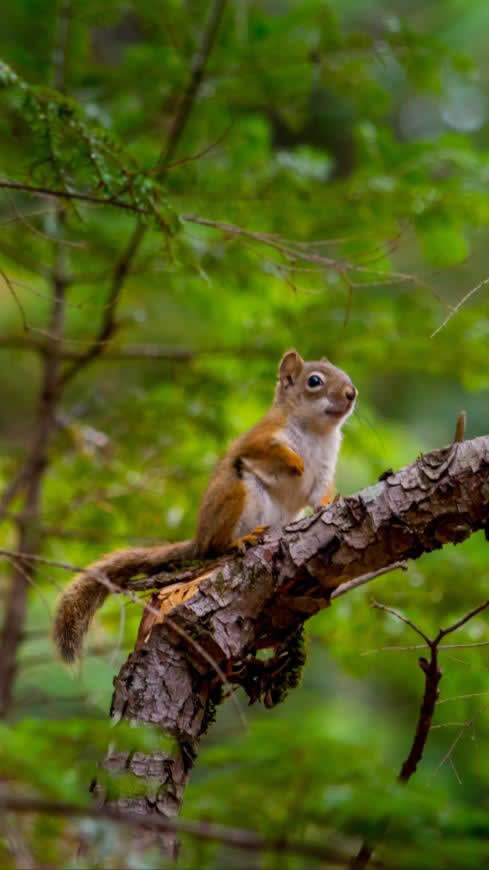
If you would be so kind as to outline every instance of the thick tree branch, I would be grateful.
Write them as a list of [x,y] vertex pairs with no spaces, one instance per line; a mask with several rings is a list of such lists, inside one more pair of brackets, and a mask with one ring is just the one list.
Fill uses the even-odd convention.
[[[331,603],[332,590],[367,573],[373,577],[388,566],[417,557],[451,543],[458,543],[489,523],[489,436],[451,445],[420,457],[414,464],[349,498],[337,501],[330,508],[289,525],[283,532],[271,534],[241,558],[227,557],[203,570],[195,570],[191,580],[168,589],[163,589],[151,600],[152,610],[143,616],[137,646],[116,679],[111,716],[158,725],[177,739],[178,752],[131,756],[114,748],[105,764],[112,773],[125,771],[145,783],[137,797],[130,795],[110,800],[109,805],[150,818],[171,817],[178,812],[200,738],[212,720],[213,705],[221,700],[221,687],[214,671],[171,627],[178,622],[218,663],[230,682],[244,686],[252,698],[260,697],[258,648],[272,647],[284,650],[304,620]],[[162,617],[153,616],[158,607]],[[171,611],[171,622],[164,616]]]

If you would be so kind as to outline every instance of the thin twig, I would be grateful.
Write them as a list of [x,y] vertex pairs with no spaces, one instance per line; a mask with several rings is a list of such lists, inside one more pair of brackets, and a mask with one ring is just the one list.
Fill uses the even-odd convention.
[[[52,619],[52,608],[51,604],[38,586],[34,578],[30,576],[19,561],[4,555],[5,559],[22,574],[27,584],[36,590],[47,611],[48,617]],[[60,585],[55,583],[59,591],[62,591]]]
[[472,727],[477,718],[489,707],[489,703],[482,708],[469,720],[463,724],[460,731],[455,738],[433,773],[433,778],[441,768],[451,757],[457,745],[464,734],[470,727]]
[[103,819],[121,825],[158,831],[186,834],[204,841],[218,841],[233,847],[252,852],[273,852],[288,853],[333,863],[347,864],[345,856],[333,849],[318,845],[285,840],[281,838],[276,840],[267,840],[246,829],[233,828],[207,821],[196,821],[178,818],[168,819],[161,815],[141,816],[134,813],[122,813],[107,806],[98,807],[90,806],[81,806],[71,803],[48,800],[2,796],[0,800],[0,807],[7,811],[15,813],[40,813],[69,818],[92,818],[98,820]]
[[30,458],[28,458],[6,487],[0,498],[0,522],[3,518],[9,505],[21,490],[26,482],[28,478],[30,470]]
[[435,337],[458,312],[467,301],[478,291],[489,283],[489,278],[486,278],[466,293],[459,302],[455,305],[442,322],[432,334],[431,338]]
[[[45,267],[38,261],[26,254],[25,250],[20,250],[18,246],[11,246],[3,240],[0,244],[0,252],[16,265],[20,265],[23,269],[28,271],[37,276],[40,276],[49,282],[52,276],[50,268]],[[52,207],[50,203],[50,208]]]
[[341,584],[333,591],[330,597],[331,601],[343,595],[356,588],[366,584],[372,580],[387,573],[393,572],[398,570],[407,571],[407,563],[403,561],[399,561],[376,571],[369,572],[354,579]]
[[[365,656],[375,654],[379,652],[402,651],[411,651],[428,648],[428,644],[416,644],[418,645],[403,646],[395,645],[382,647],[364,651],[360,653],[361,656]],[[455,649],[466,649],[489,646],[489,641],[485,641],[481,642],[472,642],[456,644],[444,644],[439,646],[440,651]]]
[[445,302],[433,288],[414,275],[398,272],[387,272],[349,262],[327,257],[301,248],[299,243],[288,244],[281,238],[273,234],[248,230],[233,224],[212,220],[189,214],[181,214],[180,219],[184,222],[193,223],[218,230],[231,237],[241,237],[251,239],[276,250],[291,260],[300,260],[318,264],[328,268],[335,268],[341,275],[348,271],[368,275],[377,275],[383,278],[387,276],[390,281],[413,283],[429,291],[441,304],[446,305]]
[[194,155],[181,158],[168,164],[164,164],[160,167],[157,166],[153,172],[159,173],[160,172],[166,172],[184,164],[198,160],[212,152],[227,136],[233,127],[233,123],[231,123],[212,143],[206,146]]
[[468,699],[475,697],[483,696],[489,694],[489,691],[472,693],[460,695],[442,699],[437,701],[437,705],[438,705],[450,702]]
[[427,645],[431,646],[432,641],[428,637],[416,624],[409,619],[405,617],[398,611],[388,606],[384,605],[372,599],[371,606],[377,609],[381,610],[390,614],[407,625],[420,636],[424,639]]
[[450,626],[445,629],[441,629],[433,642],[438,645],[439,641],[449,634],[457,630],[475,616],[489,607],[489,598],[470,611]]
[[75,241],[64,239],[46,234],[33,225],[28,219],[17,207],[14,198],[8,194],[7,195],[11,205],[18,219],[28,230],[41,239],[50,243],[54,243],[60,245],[65,245],[69,247],[82,248],[86,248],[86,243],[81,241]]
[[15,290],[11,281],[1,267],[0,270],[0,274],[4,281],[15,302],[20,314],[21,319],[24,332],[28,332],[29,329],[24,309]]
[[0,182],[0,189],[9,189],[22,191],[27,193],[40,195],[56,199],[76,200],[91,203],[98,205],[112,206],[140,214],[148,214],[148,210],[141,206],[137,206],[131,203],[127,203],[116,198],[101,198],[87,193],[35,186],[20,182],[16,182],[8,179],[2,179]]

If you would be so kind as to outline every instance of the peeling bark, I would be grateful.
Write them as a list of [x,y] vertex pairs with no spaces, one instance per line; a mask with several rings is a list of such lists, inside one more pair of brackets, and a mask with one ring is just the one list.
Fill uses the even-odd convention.
[[[158,726],[175,739],[175,751],[150,755],[113,752],[105,763],[112,773],[131,772],[140,784],[136,796],[110,798],[111,806],[148,816],[173,816],[179,811],[189,774],[196,757],[199,740],[212,719],[213,704],[220,701],[222,687],[215,671],[190,642],[171,629],[174,621],[213,657],[232,683],[243,684],[255,677],[259,663],[254,657],[257,648],[282,646],[306,619],[329,604],[332,591],[342,583],[407,559],[415,559],[448,543],[458,543],[489,523],[489,436],[451,445],[427,454],[405,469],[358,493],[266,537],[242,557],[227,557],[196,573],[184,600],[174,606],[175,592],[168,608],[168,592],[164,589],[154,595],[151,604],[172,616],[158,620],[152,611],[144,613],[136,646],[115,681],[111,715]],[[175,850],[175,841],[165,843],[170,852]]]

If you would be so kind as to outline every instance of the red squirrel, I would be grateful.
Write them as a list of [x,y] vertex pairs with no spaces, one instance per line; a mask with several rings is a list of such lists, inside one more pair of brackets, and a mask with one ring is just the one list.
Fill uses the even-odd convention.
[[[296,350],[284,353],[279,365],[277,385],[272,405],[260,421],[232,444],[217,466],[204,493],[199,510],[195,537],[191,540],[164,544],[149,548],[130,548],[105,555],[86,569],[106,576],[120,586],[136,574],[156,572],[181,561],[216,556],[232,548],[254,543],[266,528],[277,528],[291,521],[306,505],[316,509],[332,501],[334,473],[341,441],[341,426],[354,409],[357,392],[348,375],[324,359],[306,363]],[[54,641],[61,657],[67,662],[73,662],[81,653],[83,638],[95,612],[103,603],[110,592],[91,573],[81,573],[67,586],[58,603],[54,625]]]

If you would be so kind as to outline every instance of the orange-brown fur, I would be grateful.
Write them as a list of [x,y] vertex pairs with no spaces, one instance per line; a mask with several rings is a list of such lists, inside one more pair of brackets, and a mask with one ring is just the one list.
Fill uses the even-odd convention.
[[304,473],[304,463],[301,457],[289,447],[276,439],[277,434],[282,431],[286,423],[286,416],[283,410],[278,408],[272,408],[264,419],[257,424],[236,443],[235,451],[244,459],[248,458],[260,462],[268,471],[283,470],[299,476]]
[[[214,556],[228,550],[233,542],[254,542],[253,528],[279,527],[295,516],[307,504],[314,508],[331,503],[334,494],[333,475],[340,443],[340,426],[353,408],[356,391],[347,375],[326,361],[304,362],[296,351],[288,351],[280,362],[277,387],[273,404],[262,420],[232,444],[213,474],[201,501],[194,540],[148,548],[132,548],[105,555],[71,583],[60,597],[54,625],[54,641],[63,660],[72,661],[80,654],[83,638],[92,617],[110,592],[94,575],[101,575],[121,586],[136,574],[155,572],[186,559]],[[318,385],[309,386],[311,375],[320,380]]]
[[176,543],[164,544],[149,548],[135,548],[120,550],[104,556],[89,567],[88,572],[77,575],[64,591],[58,602],[53,628],[53,639],[60,655],[68,663],[73,662],[80,653],[84,636],[94,614],[102,605],[110,593],[110,589],[101,583],[99,577],[115,582],[115,586],[123,586],[125,581],[138,574],[142,574],[170,568],[172,564],[195,556],[195,541],[182,541]]
[[233,531],[241,514],[246,494],[244,485],[229,461],[229,457],[225,457],[219,464],[211,479],[203,497],[198,516],[195,541],[197,553],[200,557],[214,555],[227,551],[233,540]]

